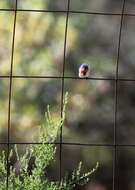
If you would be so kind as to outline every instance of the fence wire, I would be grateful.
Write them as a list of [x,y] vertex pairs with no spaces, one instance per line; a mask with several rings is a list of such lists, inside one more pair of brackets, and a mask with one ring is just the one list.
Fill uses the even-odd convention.
[[[110,78],[100,77],[88,77],[87,80],[107,80],[109,81],[111,80],[115,82],[115,97],[114,108],[115,106],[114,115],[114,142],[111,144],[102,143],[104,144],[95,143],[97,144],[89,143],[76,143],[72,142],[68,143],[63,142],[63,132],[61,127],[60,136],[60,142],[58,143],[52,143],[60,146],[59,157],[60,166],[59,171],[59,178],[61,181],[62,175],[62,162],[63,156],[62,151],[63,145],[75,146],[102,147],[106,147],[113,148],[113,183],[112,181],[113,190],[117,189],[116,185],[117,171],[117,148],[120,147],[135,147],[135,144],[118,144],[117,139],[117,118],[118,112],[117,114],[118,108],[118,82],[121,81],[135,81],[135,79],[133,78],[119,78],[119,62],[121,46],[121,42],[123,27],[123,21],[125,16],[135,17],[135,14],[127,13],[125,13],[126,0],[123,0],[123,4],[120,13],[110,13],[81,11],[76,11],[70,10],[70,0],[67,0],[67,9],[62,11],[63,10],[47,10],[19,9],[17,3],[18,5],[18,0],[15,0],[15,7],[10,9],[5,9],[7,8],[0,9],[0,12],[5,12],[3,11],[10,12],[14,12],[14,22],[12,32],[12,47],[11,54],[10,71],[10,75],[0,75],[0,78],[9,78],[10,80],[9,90],[8,109],[8,138],[7,143],[0,143],[0,144],[5,145],[7,145],[8,149],[7,160],[7,190],[8,190],[8,186],[9,164],[9,157],[10,145],[17,144],[21,144],[25,145],[30,144],[42,144],[39,142],[10,142],[10,138],[11,118],[11,112],[12,90],[12,82],[14,78],[35,78],[39,79],[42,78],[46,78],[61,79],[61,116],[62,117],[63,102],[64,96],[64,89],[65,79],[75,79],[85,80],[87,79],[81,79],[77,77],[69,77],[65,76],[66,51],[67,40],[68,26],[69,16],[71,13],[74,14],[98,15],[115,16],[119,16],[121,17],[119,25],[119,37],[117,46],[117,50],[116,65],[115,77]],[[44,13],[53,12],[66,13],[65,31],[64,44],[64,49],[63,56],[64,54],[62,76],[58,77],[52,76],[35,76],[13,75],[13,69],[14,63],[13,65],[14,55],[14,47],[15,41],[17,12],[22,12],[20,11],[25,12],[46,12]]]

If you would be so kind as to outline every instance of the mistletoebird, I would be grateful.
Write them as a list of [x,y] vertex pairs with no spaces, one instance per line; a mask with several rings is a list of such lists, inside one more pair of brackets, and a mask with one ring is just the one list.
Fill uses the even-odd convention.
[[89,68],[88,64],[84,64],[86,63],[82,64],[79,68],[79,78],[85,78],[89,77],[90,72],[90,68]]

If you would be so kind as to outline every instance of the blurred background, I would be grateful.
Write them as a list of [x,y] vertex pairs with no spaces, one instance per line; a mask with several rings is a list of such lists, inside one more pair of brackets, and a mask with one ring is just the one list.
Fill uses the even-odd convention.
[[[69,17],[66,50],[66,56],[64,88],[64,92],[69,91],[69,99],[65,124],[63,131],[63,143],[71,143],[86,144],[86,146],[76,145],[63,145],[62,150],[63,155],[62,162],[62,171],[63,175],[68,172],[70,174],[77,165],[81,159],[84,164],[84,172],[95,166],[96,162],[99,161],[100,166],[97,172],[93,175],[90,183],[85,187],[76,189],[91,190],[112,190],[113,184],[113,168],[114,148],[108,145],[114,144],[115,88],[115,81],[106,79],[115,79],[119,35],[121,16],[118,15],[122,9],[123,0],[84,0],[71,0]],[[60,115],[62,82],[61,78],[63,73],[63,60],[66,19],[67,0],[18,0],[18,6],[15,42],[15,46],[13,68],[13,75],[21,77],[13,79],[11,107],[11,119],[10,142],[16,143],[23,142],[37,142],[37,132],[43,120],[47,105],[49,104],[53,113],[53,117],[57,119]],[[117,129],[117,143],[121,145],[117,149],[117,157],[115,182],[118,190],[135,190],[135,146],[135,127],[135,121],[134,117],[135,111],[135,81],[118,80],[118,106]],[[135,32],[135,17],[129,14],[124,17],[121,44],[119,66],[119,78],[131,79],[135,79],[135,40],[134,36]],[[8,76],[10,72],[14,11],[0,11],[0,76]],[[9,88],[9,78],[0,77],[0,143],[7,143],[8,100]],[[98,79],[96,80],[87,80],[77,79],[78,75],[78,67],[84,62],[90,65],[90,77]],[[48,169],[48,177],[52,179],[57,179],[59,172],[59,154],[56,163]],[[0,9],[14,9],[15,5],[15,0],[0,0]],[[135,0],[126,0],[125,13],[135,14]],[[79,13],[75,13],[75,11],[88,12],[113,13],[117,15],[106,15]],[[96,144],[101,145],[105,144],[107,146],[96,146]],[[20,150],[25,151],[21,145]],[[51,12],[44,12],[41,10],[46,10]],[[34,12],[34,10],[39,10],[39,12]],[[39,78],[44,76],[48,78]],[[60,141],[58,136],[57,142]],[[1,150],[5,147],[1,146]],[[34,78],[27,78],[31,76]]]

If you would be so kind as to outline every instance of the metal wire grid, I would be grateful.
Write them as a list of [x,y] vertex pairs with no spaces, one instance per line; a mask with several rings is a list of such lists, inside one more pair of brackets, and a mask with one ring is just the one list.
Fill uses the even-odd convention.
[[[123,24],[124,16],[135,16],[135,14],[126,13],[124,12],[126,3],[126,0],[123,0],[122,6],[121,13],[110,13],[79,11],[74,11],[70,10],[70,0],[67,0],[67,9],[64,11],[50,10],[46,10],[18,9],[18,0],[15,0],[15,7],[11,9],[0,9],[0,11],[13,11],[14,13],[14,22],[13,26],[12,43],[11,57],[10,70],[10,75],[1,75],[0,78],[8,78],[10,79],[9,92],[8,113],[8,138],[7,143],[0,143],[1,144],[7,145],[8,149],[7,160],[7,190],[8,190],[8,181],[9,155],[10,145],[17,144],[42,144],[39,142],[36,143],[34,142],[29,143],[25,142],[10,142],[10,132],[11,114],[11,110],[12,88],[12,84],[13,78],[40,78],[46,78],[61,79],[62,84],[61,93],[61,118],[62,116],[63,103],[64,87],[64,80],[67,79],[74,79],[87,80],[85,79],[81,79],[77,77],[66,77],[65,74],[66,51],[67,38],[68,26],[69,14],[71,13],[80,14],[101,15],[116,16],[120,16],[121,18],[119,28],[119,38],[117,48],[116,67],[116,71],[115,76],[114,78],[94,77],[90,77],[86,79],[88,80],[111,80],[115,82],[115,100],[114,123],[114,143],[112,144],[106,144],[80,143],[71,143],[73,142],[67,143],[63,142],[62,135],[63,132],[61,127],[60,136],[60,143],[54,143],[52,144],[60,145],[59,158],[60,165],[59,172],[59,178],[61,181],[62,173],[62,151],[63,145],[77,146],[100,147],[108,147],[113,148],[113,183],[112,181],[113,190],[117,190],[116,184],[117,170],[116,172],[117,154],[117,148],[120,147],[135,147],[135,144],[117,144],[117,114],[118,108],[117,110],[118,104],[118,81],[135,81],[134,77],[133,79],[119,78],[119,62],[121,45],[121,41]],[[29,76],[13,75],[13,66],[14,50],[15,38],[16,28],[16,24],[17,12],[20,12],[18,11],[35,12],[59,12],[66,13],[65,37],[64,42],[64,50],[63,69],[62,76],[58,77],[52,76]]]

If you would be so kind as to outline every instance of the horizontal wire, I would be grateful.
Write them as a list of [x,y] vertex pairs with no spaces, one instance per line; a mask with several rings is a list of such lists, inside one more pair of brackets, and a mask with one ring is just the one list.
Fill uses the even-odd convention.
[[[34,75],[36,76],[31,76],[25,75],[27,76],[23,75],[13,75],[12,78],[18,79],[16,78],[23,79],[27,78],[30,79],[37,79],[35,78],[40,79],[62,79],[63,77],[61,76],[42,76],[36,75],[38,76]],[[114,81],[116,80],[115,76],[114,78],[96,77],[90,77],[84,78],[65,76],[64,75],[64,79],[70,79],[85,80],[110,80]],[[133,81],[134,83],[135,79],[131,78],[117,78],[118,81]],[[0,78],[10,78],[10,76],[8,75],[0,75]]]
[[[63,142],[62,141],[62,145],[80,146],[84,146],[95,147],[93,146],[98,147],[116,147],[114,146],[121,147],[135,147],[135,144],[114,144],[116,145],[112,144],[102,144],[98,143],[100,144],[96,143],[77,143],[67,142]],[[10,142],[8,143],[4,142],[0,142],[0,145],[9,145],[7,144],[12,145],[16,145],[14,144],[23,145],[43,145],[41,144],[45,145],[43,144],[48,145],[50,144],[55,145],[60,145],[61,143],[61,142],[48,142],[44,143],[40,142]]]
[[[87,14],[94,15],[109,16],[120,16],[123,14],[121,13],[113,13],[109,12],[111,13],[107,12],[98,12],[84,11],[80,11],[70,10],[67,12],[77,14]],[[66,15],[67,11],[68,10],[52,10],[36,9],[22,9],[18,8],[17,11],[20,12],[34,12],[49,13],[65,13]],[[16,10],[13,8],[0,8],[0,12],[4,11],[9,12],[13,12]],[[129,16],[134,17],[135,15],[135,13],[124,13],[123,16]]]

